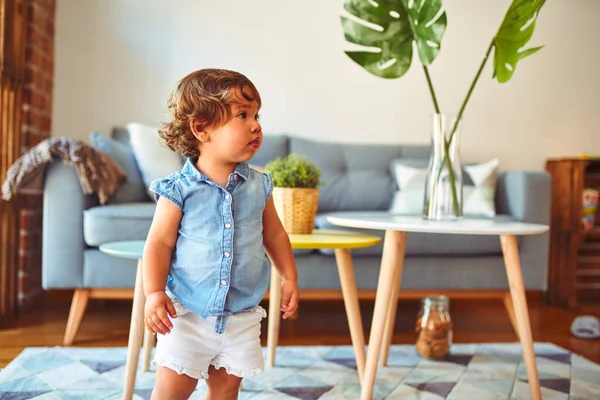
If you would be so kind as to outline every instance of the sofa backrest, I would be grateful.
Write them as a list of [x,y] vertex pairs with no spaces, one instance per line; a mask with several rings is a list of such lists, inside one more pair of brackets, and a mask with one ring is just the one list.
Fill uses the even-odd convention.
[[[374,144],[360,144],[338,143],[304,139],[283,134],[270,134],[264,136],[263,144],[258,152],[249,162],[254,165],[264,167],[268,162],[292,153],[306,156],[321,170],[323,183],[320,187],[319,212],[340,211],[387,210],[397,189],[391,170],[392,160],[409,159],[425,166],[430,155],[430,145]],[[112,138],[130,146],[129,134],[126,128],[116,127],[111,133]]]
[[403,158],[428,160],[431,147],[424,145],[377,144],[355,144],[326,142],[279,135],[265,135],[263,146],[250,162],[263,167],[268,161],[293,153],[306,156],[321,170],[324,185],[320,187],[319,212],[338,211],[387,210],[391,202],[396,186],[390,170],[392,160]]

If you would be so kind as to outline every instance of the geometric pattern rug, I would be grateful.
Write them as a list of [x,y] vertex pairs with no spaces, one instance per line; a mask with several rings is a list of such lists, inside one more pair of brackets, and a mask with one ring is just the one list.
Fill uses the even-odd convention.
[[[393,345],[390,351],[389,366],[379,368],[374,393],[374,400],[441,400],[519,400],[530,399],[526,370],[521,355],[520,343],[487,344],[454,344],[446,360],[437,361],[424,359],[418,355],[413,345]],[[121,400],[126,354],[126,348],[54,348],[27,348],[0,372],[0,399],[5,400]],[[244,379],[239,399],[266,400],[302,400],[359,399],[360,389],[352,346],[280,346],[277,350],[276,368],[267,368],[258,376]],[[549,343],[535,343],[535,350],[543,400],[600,400],[600,365]],[[149,399],[155,379],[154,371],[144,373],[138,370],[134,400]],[[203,399],[206,388],[201,380],[191,399]]]

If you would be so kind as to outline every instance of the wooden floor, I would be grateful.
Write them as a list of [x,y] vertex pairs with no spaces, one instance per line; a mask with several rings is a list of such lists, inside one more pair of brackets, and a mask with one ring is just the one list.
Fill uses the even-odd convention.
[[[35,311],[20,318],[14,323],[0,330],[0,368],[6,365],[26,347],[61,345],[68,313],[68,302],[65,298],[49,298]],[[338,345],[351,343],[343,303],[339,301],[315,302],[306,301],[301,304],[299,319],[295,321],[281,321],[280,345]],[[507,315],[501,301],[495,300],[453,300],[450,311],[454,325],[454,343],[494,342],[516,342],[517,338],[513,332]],[[87,347],[126,346],[127,342],[131,305],[130,301],[91,301],[74,346]],[[547,306],[537,300],[529,301],[533,337],[536,342],[550,342],[579,354],[600,364],[600,340],[589,341],[576,339],[569,334],[570,323],[578,314]],[[414,344],[414,324],[419,305],[416,301],[403,300],[399,303],[397,322],[394,339],[395,344]],[[363,322],[367,335],[373,308],[373,301],[361,301]],[[600,308],[589,308],[581,312],[600,317]],[[263,322],[263,344],[266,345],[266,318]]]

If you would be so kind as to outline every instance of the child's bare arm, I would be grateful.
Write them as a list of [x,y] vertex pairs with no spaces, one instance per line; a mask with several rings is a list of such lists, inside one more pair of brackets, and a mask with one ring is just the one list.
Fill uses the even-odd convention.
[[282,302],[281,311],[285,311],[283,317],[285,319],[292,315],[297,309],[299,292],[297,280],[298,276],[291,245],[287,234],[277,214],[272,197],[268,201],[267,205],[263,214],[263,242],[266,250],[278,273],[282,279]]
[[157,291],[164,291],[170,266],[172,254],[177,240],[178,230],[182,215],[181,210],[173,203],[164,197],[160,197],[158,201],[154,217],[147,238],[144,250],[143,259],[143,275],[144,291],[146,296]]
[[176,313],[171,301],[165,292],[165,288],[169,271],[172,255],[177,239],[178,230],[182,215],[181,209],[167,199],[162,197],[158,200],[155,213],[144,249],[143,258],[143,284],[146,297],[145,318],[148,328],[154,332],[164,334],[169,332],[172,327],[168,315],[176,319]]

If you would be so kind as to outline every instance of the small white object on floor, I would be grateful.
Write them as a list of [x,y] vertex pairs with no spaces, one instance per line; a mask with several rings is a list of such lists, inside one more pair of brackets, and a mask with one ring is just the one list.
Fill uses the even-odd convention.
[[600,320],[593,316],[586,315],[575,318],[571,326],[571,331],[572,335],[578,338],[583,339],[596,339],[600,338]]

